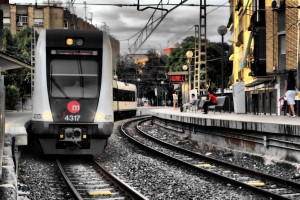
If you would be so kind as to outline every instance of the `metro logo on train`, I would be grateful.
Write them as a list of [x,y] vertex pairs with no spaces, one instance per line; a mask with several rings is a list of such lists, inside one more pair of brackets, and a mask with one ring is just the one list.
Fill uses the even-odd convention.
[[68,111],[73,114],[78,113],[80,110],[80,103],[78,101],[74,100],[73,100],[69,102],[67,106]]

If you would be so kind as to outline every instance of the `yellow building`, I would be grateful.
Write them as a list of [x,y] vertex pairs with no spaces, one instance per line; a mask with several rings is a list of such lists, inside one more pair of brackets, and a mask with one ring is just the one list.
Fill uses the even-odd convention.
[[299,36],[297,24],[298,20],[298,11],[297,6],[300,5],[300,0],[230,0],[232,14],[228,26],[233,33],[233,52],[230,58],[233,62],[233,67],[232,82],[243,81],[246,86],[246,108],[247,112],[255,112],[257,106],[258,113],[281,114],[278,103],[279,97],[283,95],[284,80],[286,79],[286,74],[288,70],[292,70],[299,73],[297,59]]

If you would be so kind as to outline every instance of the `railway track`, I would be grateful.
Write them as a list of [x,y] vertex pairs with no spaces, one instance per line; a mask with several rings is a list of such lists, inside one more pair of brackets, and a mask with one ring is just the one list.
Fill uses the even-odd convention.
[[65,180],[72,191],[75,198],[79,200],[101,199],[114,200],[135,199],[140,200],[144,200],[149,199],[144,196],[131,187],[119,178],[108,171],[102,165],[95,161],[80,160],[76,159],[70,160],[65,160],[57,159],[56,161],[59,168]]
[[237,166],[190,151],[167,143],[151,136],[143,131],[139,128],[140,124],[150,119],[151,118],[146,118],[142,119],[137,119],[129,121],[122,126],[121,129],[122,133],[128,137],[132,142],[147,150],[181,164],[199,172],[205,173],[230,183],[250,189],[275,199],[300,199],[300,184],[295,182],[273,176]]

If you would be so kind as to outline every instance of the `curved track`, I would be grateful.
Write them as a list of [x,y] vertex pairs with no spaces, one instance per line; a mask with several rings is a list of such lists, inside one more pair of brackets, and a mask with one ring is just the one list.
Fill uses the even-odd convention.
[[69,186],[73,193],[76,199],[80,200],[97,199],[121,200],[126,199],[131,199],[144,200],[148,199],[135,190],[124,182],[121,179],[107,171],[103,166],[95,161],[87,160],[88,159],[58,160],[57,158],[57,164],[65,180]]
[[199,171],[240,186],[251,189],[255,191],[276,199],[300,199],[300,184],[273,176],[247,169],[218,160],[184,149],[154,138],[141,130],[138,126],[143,122],[151,118],[145,118],[143,119],[137,119],[129,121],[122,126],[121,129],[122,133],[128,137],[133,142],[148,151],[151,151],[160,156],[164,156],[171,160],[191,168],[197,171]]

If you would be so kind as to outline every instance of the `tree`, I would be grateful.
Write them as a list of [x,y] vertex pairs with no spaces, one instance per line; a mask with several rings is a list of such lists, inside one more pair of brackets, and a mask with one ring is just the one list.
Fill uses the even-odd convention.
[[[129,82],[135,84],[139,86],[138,91],[138,98],[146,97],[147,99],[157,101],[160,105],[162,100],[164,99],[164,95],[162,89],[161,81],[164,81],[164,91],[168,89],[168,80],[166,80],[166,73],[165,68],[167,56],[162,56],[155,51],[154,49],[150,49],[145,56],[144,62],[134,63],[134,60],[127,57],[123,57],[119,64],[117,73],[119,80]],[[158,91],[158,97],[155,96],[155,87]],[[140,82],[138,84],[137,79],[140,78]]]
[[[221,58],[221,43],[208,42],[207,47],[207,75],[210,82],[212,88],[221,88],[221,65],[222,67]],[[229,87],[228,82],[229,84],[229,77],[232,73],[232,63],[233,62],[229,61],[229,57],[227,52],[229,51],[229,46],[227,43],[223,43],[224,47],[223,46],[224,52],[223,51],[224,58],[223,56],[224,64],[224,88]]]
[[16,108],[16,106],[18,102],[20,99],[20,91],[18,87],[14,85],[8,85],[6,88],[6,92],[5,97],[6,95],[5,103],[6,109],[11,110],[17,109]]
[[[30,28],[26,28],[19,31],[19,32],[14,35],[12,35],[8,29],[4,29],[3,32],[3,41],[2,39],[4,53],[5,53],[28,64],[30,64],[31,56],[31,30]],[[31,89],[31,73],[29,69],[25,68],[19,68],[17,69],[9,70],[4,72],[3,74],[5,78],[5,85],[13,85],[21,89],[19,90],[22,96],[30,93],[31,92],[30,87]]]
[[167,72],[174,71],[182,71],[182,66],[186,64],[187,59],[186,56],[186,52],[193,49],[195,46],[195,37],[191,36],[186,38],[185,38],[177,49],[170,54],[166,61],[166,70]]
[[[221,48],[220,43],[211,42],[207,41],[207,50],[206,48],[207,54],[206,58],[207,60],[207,75],[210,82],[212,88],[221,88]],[[173,52],[171,54],[168,58],[166,63],[167,67],[166,71],[182,71],[182,66],[187,64],[186,52],[193,49],[195,46],[195,37],[191,36],[184,39],[178,48]],[[224,81],[225,87],[228,87],[228,81],[229,77],[232,73],[232,64],[229,60],[229,56],[227,52],[229,51],[229,45],[226,43],[224,43],[224,53],[223,51],[224,59]]]

